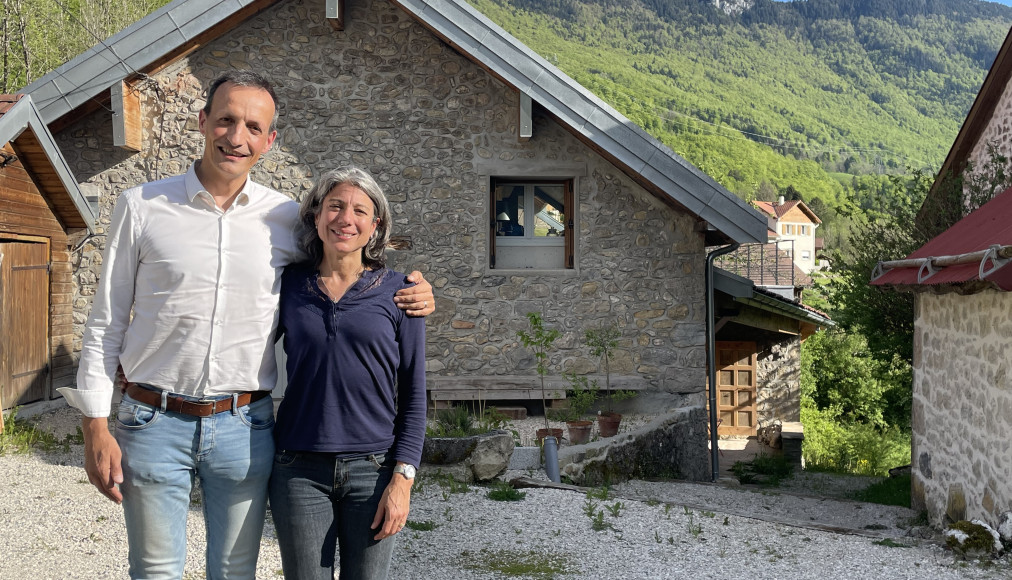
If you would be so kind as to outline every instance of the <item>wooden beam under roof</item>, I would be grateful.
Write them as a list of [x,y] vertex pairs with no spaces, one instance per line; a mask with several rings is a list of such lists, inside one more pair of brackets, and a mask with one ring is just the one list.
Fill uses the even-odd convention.
[[328,22],[335,31],[344,31],[344,19],[345,13],[344,4],[344,0],[326,0],[326,9],[325,14]]
[[134,84],[121,79],[110,88],[111,94],[113,133],[114,145],[130,151],[137,152],[143,148],[140,95]]
[[518,142],[526,142],[532,137],[533,133],[532,98],[525,93],[519,92],[519,104],[518,111],[519,115],[518,124]]

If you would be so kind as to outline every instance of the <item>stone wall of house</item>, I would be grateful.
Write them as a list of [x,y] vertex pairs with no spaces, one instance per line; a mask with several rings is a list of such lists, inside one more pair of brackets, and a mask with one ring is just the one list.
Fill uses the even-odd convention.
[[1012,91],[1007,84],[994,110],[992,117],[968,156],[968,161],[975,167],[982,167],[991,160],[988,150],[988,145],[997,144],[999,151],[1006,156],[1012,156],[1012,109]]
[[969,295],[923,293],[916,296],[912,433],[912,485],[915,509],[926,509],[932,524],[943,525],[947,513],[955,519],[982,518],[995,526],[999,513],[1012,509],[1012,456],[1008,454],[1007,436],[1012,430],[1012,363],[1008,355],[1012,346],[1012,294],[992,290]]
[[800,337],[794,336],[781,341],[773,341],[761,342],[757,344],[756,368],[758,425],[763,428],[778,420],[783,423],[800,421]]
[[[526,326],[525,312],[537,311],[564,333],[552,355],[552,380],[559,384],[562,370],[597,373],[598,363],[581,344],[584,328],[604,323],[618,323],[623,333],[611,365],[613,381],[644,390],[638,400],[652,408],[704,403],[704,249],[693,218],[657,199],[535,107],[533,139],[517,140],[518,94],[455,51],[394,6],[384,0],[348,3],[344,32],[334,31],[325,20],[323,2],[292,0],[276,5],[141,83],[145,149],[135,154],[113,147],[109,112],[98,111],[61,132],[56,138],[87,193],[100,194],[102,227],[107,224],[118,191],[142,182],[183,172],[202,152],[196,117],[203,104],[202,87],[222,69],[233,67],[260,70],[276,83],[281,103],[277,142],[254,170],[254,179],[299,199],[323,171],[351,163],[375,174],[391,201],[396,233],[410,237],[413,248],[393,253],[390,266],[405,271],[420,269],[435,287],[438,311],[427,320],[429,383],[468,376],[518,376],[535,383],[534,359],[518,342],[515,331]],[[493,176],[573,177],[577,209],[576,269],[547,274],[489,270],[489,178]],[[98,236],[86,245],[77,275],[78,291],[75,318],[80,336],[100,270],[104,237]]]

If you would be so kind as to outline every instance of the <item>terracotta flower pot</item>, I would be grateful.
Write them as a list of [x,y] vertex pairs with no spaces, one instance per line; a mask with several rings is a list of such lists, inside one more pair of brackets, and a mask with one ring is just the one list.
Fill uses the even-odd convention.
[[559,428],[553,428],[549,429],[538,429],[536,432],[536,439],[540,444],[544,439],[544,438],[549,436],[554,437],[558,440],[562,438],[563,434],[563,429]]
[[617,434],[622,415],[614,412],[606,412],[598,415],[598,422],[600,434],[601,437],[611,437]]
[[592,421],[581,420],[579,421],[568,421],[567,425],[569,437],[569,442],[572,444],[581,444],[585,443],[589,440],[593,424]]

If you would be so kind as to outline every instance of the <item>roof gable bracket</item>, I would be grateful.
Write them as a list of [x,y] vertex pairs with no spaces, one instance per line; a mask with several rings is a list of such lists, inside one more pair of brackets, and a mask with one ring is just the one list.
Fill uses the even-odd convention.
[[531,97],[525,93],[519,92],[518,121],[518,142],[525,142],[531,138],[533,134],[532,109],[533,105]]
[[344,31],[344,17],[345,13],[344,4],[344,0],[326,0],[326,8],[325,13],[328,22],[335,31]]
[[142,130],[140,96],[134,85],[125,81],[115,82],[110,88],[111,102],[113,112],[112,116],[114,145],[129,151],[137,152],[141,150],[142,144]]

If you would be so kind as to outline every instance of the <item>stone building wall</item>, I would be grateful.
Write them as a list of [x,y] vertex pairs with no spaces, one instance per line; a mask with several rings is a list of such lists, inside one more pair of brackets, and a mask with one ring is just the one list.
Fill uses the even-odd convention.
[[760,342],[757,346],[756,368],[758,425],[763,428],[778,420],[783,423],[800,421],[800,337],[793,336],[781,341]]
[[1007,85],[995,108],[992,116],[966,160],[975,167],[983,167],[990,159],[988,144],[997,144],[1000,152],[1006,156],[1012,156],[1012,104],[1012,92]]
[[1012,380],[1009,353],[1012,348],[1012,293],[986,290],[970,295],[920,293],[916,296],[912,430],[912,464],[914,509],[926,509],[933,525],[945,523],[947,510],[954,519],[981,518],[996,525],[999,513],[1012,509],[1012,457],[1008,452],[1007,437],[1012,431]]
[[[85,193],[101,195],[100,226],[106,227],[118,191],[142,182],[183,172],[202,153],[196,113],[203,106],[202,87],[225,67],[251,68],[263,72],[276,84],[281,102],[277,142],[253,171],[254,179],[299,199],[323,171],[351,163],[375,174],[391,201],[395,235],[408,235],[414,247],[391,255],[390,266],[400,270],[421,269],[435,287],[438,310],[427,322],[429,384],[458,377],[520,376],[535,382],[534,361],[515,337],[527,311],[538,311],[564,332],[552,357],[554,381],[562,371],[597,372],[597,362],[582,345],[583,329],[601,323],[617,322],[623,330],[620,345],[612,361],[613,380],[643,389],[642,404],[674,406],[704,402],[704,249],[693,217],[660,202],[534,106],[534,137],[524,143],[517,140],[518,95],[385,0],[349,3],[344,32],[333,31],[323,16],[323,2],[290,0],[267,10],[141,83],[145,147],[135,155],[113,147],[109,112],[101,111],[86,117],[56,136]],[[491,176],[572,177],[577,208],[576,269],[554,273],[489,270],[489,181]],[[100,269],[104,238],[98,235],[85,247],[77,275],[77,349]]]

